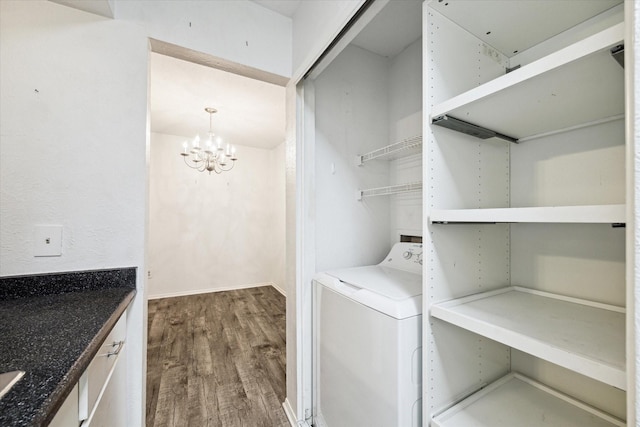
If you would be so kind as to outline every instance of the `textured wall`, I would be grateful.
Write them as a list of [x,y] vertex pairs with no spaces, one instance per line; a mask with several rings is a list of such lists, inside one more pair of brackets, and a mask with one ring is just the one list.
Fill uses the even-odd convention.
[[355,157],[387,145],[389,132],[388,95],[389,64],[388,59],[355,46],[350,45],[329,65],[315,81],[315,183],[316,271],[378,263],[390,249],[390,197],[372,197],[357,201],[357,190],[390,185],[389,162],[369,162],[362,166],[355,166]]
[[184,137],[152,133],[151,140],[149,219],[149,298],[237,288],[274,281],[283,290],[284,264],[284,183],[280,175],[284,175],[284,153],[281,146],[271,150],[237,146],[239,160],[231,171],[218,175],[198,172],[188,168],[179,154]]
[[[402,52],[390,59],[389,76],[389,143],[397,142],[422,134],[422,39],[420,38],[409,45]],[[404,194],[397,195],[391,199],[391,242],[398,242],[401,234],[422,236],[422,192],[412,192]],[[422,155],[418,153],[407,157],[403,157],[390,162],[391,183],[395,184],[422,181]]]
[[272,280],[282,293],[286,293],[286,253],[285,249],[286,241],[286,171],[285,167],[286,161],[285,142],[276,147],[270,151],[271,163],[273,171],[273,197],[271,201],[273,212],[273,227],[272,231],[273,239],[273,253],[271,254],[274,272]]
[[291,76],[292,40],[292,20],[247,0],[221,1],[197,1],[192,0],[170,1],[127,1],[117,1],[115,11],[116,19],[134,22],[144,27],[149,37],[209,55],[261,70],[287,77]]
[[[138,267],[138,293],[128,313],[128,338],[131,343],[140,343],[129,347],[126,360],[130,373],[127,378],[128,425],[134,427],[144,424],[144,354],[146,305],[143,283],[145,233],[147,69],[148,46],[146,35],[133,25],[99,17],[46,1],[1,1],[0,6],[0,130],[0,275],[7,275],[120,267]],[[63,252],[61,257],[34,258],[32,236],[34,224],[59,224],[63,226]]]
[[[3,2],[2,7],[1,83],[0,208],[1,275],[111,267],[133,266],[141,264],[144,239],[146,84],[147,41],[145,37],[132,26],[81,12],[48,2]],[[63,226],[63,253],[62,257],[34,258],[32,236],[35,224],[58,224]]]

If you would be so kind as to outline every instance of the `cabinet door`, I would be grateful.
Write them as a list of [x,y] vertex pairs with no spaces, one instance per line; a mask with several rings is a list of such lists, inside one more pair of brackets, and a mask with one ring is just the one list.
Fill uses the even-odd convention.
[[124,357],[126,359],[126,348],[123,348],[118,357],[114,370],[91,418],[83,423],[83,427],[126,427],[126,369]]
[[76,385],[56,414],[49,427],[78,427],[78,386]]

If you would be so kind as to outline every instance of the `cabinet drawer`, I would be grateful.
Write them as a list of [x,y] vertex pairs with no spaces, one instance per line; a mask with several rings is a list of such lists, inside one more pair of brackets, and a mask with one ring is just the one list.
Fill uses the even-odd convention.
[[86,370],[81,377],[79,383],[79,421],[87,420],[91,415],[98,403],[104,390],[108,383],[121,351],[125,345],[126,329],[126,312],[120,318],[101,346],[96,355]]
[[78,386],[76,385],[61,406],[48,427],[70,427],[77,426],[78,402]]

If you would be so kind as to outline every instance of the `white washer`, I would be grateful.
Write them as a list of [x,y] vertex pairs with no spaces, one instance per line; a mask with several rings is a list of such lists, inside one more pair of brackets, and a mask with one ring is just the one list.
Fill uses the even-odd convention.
[[314,343],[315,423],[322,427],[400,427],[421,426],[421,356],[422,286],[422,244],[408,243],[396,243],[384,261],[377,265],[330,271],[314,276]]

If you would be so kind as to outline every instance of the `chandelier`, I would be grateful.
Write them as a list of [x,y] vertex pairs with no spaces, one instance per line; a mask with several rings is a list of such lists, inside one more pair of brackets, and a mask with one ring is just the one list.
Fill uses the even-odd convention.
[[200,138],[198,134],[192,141],[192,146],[190,150],[188,149],[189,145],[188,141],[182,142],[183,150],[180,154],[184,159],[186,165],[201,172],[208,171],[210,175],[212,171],[218,174],[232,169],[237,159],[235,147],[227,143],[225,148],[222,147],[222,141],[219,136],[214,139],[214,134],[212,130],[212,120],[213,114],[217,112],[216,108],[206,107],[205,110],[209,115],[209,127],[208,136],[202,148],[200,145]]

